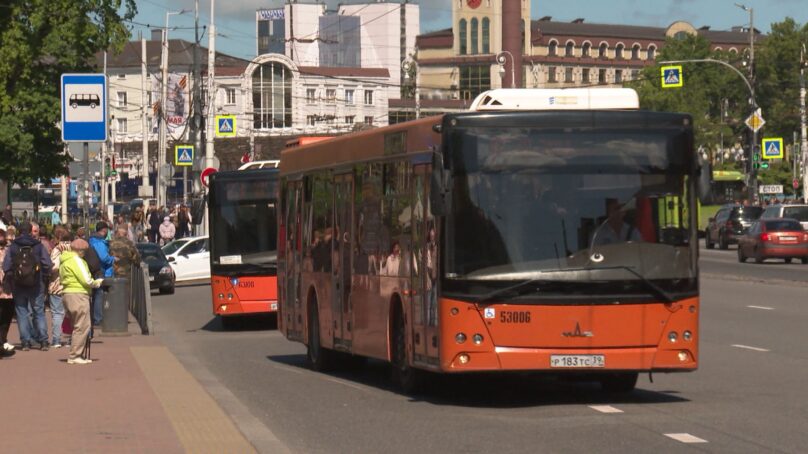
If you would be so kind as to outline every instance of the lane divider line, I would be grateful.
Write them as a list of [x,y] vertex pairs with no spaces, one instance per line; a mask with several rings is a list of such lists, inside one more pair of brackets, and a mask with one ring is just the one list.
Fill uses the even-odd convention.
[[775,309],[771,307],[761,306],[749,305],[746,307],[750,308],[764,310],[773,310]]
[[603,413],[609,414],[620,413],[624,413],[624,411],[612,406],[608,405],[590,405],[588,407],[596,411]]
[[761,352],[769,352],[770,350],[768,349],[750,346],[743,345],[739,344],[733,344],[732,347],[751,350]]
[[708,443],[708,441],[698,437],[692,435],[688,433],[667,433],[669,434],[664,434],[665,436],[680,442],[685,443]]

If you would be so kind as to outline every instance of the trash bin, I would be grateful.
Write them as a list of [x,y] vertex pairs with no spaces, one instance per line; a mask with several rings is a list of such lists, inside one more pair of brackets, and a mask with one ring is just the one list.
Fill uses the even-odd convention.
[[130,290],[130,282],[128,278],[116,277],[104,279],[102,285],[104,292],[103,314],[102,327],[102,335],[128,335],[128,321]]

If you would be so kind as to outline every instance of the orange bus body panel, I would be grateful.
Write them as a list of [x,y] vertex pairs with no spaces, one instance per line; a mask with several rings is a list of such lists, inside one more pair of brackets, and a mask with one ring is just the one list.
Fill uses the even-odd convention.
[[[516,305],[500,304],[482,305],[442,298],[439,303],[441,322],[441,356],[440,369],[447,372],[459,372],[489,370],[568,370],[550,367],[550,354],[604,354],[605,368],[576,368],[575,371],[619,370],[644,371],[688,371],[697,369],[698,351],[698,323],[699,301],[697,297],[668,304],[656,303],[611,305]],[[503,323],[503,314],[514,312],[529,313],[529,322]],[[473,334],[481,334],[485,339],[479,346],[471,342]],[[455,341],[456,333],[464,333],[468,340],[461,345]],[[669,342],[667,334],[672,331],[678,332],[677,342]],[[462,353],[469,355],[470,360],[465,364],[459,363],[458,356]],[[694,335],[688,342],[683,339],[682,334],[686,329]],[[685,361],[679,358],[680,351],[686,355]],[[458,310],[456,315],[451,314],[453,308]]]
[[[277,287],[277,276],[250,276],[234,278],[230,277],[212,275],[211,286],[214,315],[234,315],[278,312]],[[233,279],[238,280],[234,286]],[[228,296],[232,294],[232,300]]]

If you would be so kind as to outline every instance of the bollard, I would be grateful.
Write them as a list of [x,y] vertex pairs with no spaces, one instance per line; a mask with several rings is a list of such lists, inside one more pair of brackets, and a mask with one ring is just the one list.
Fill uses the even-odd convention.
[[104,290],[103,316],[102,325],[102,335],[107,336],[116,336],[129,335],[128,328],[128,321],[130,290],[130,282],[128,278],[116,277],[104,279],[102,286]]

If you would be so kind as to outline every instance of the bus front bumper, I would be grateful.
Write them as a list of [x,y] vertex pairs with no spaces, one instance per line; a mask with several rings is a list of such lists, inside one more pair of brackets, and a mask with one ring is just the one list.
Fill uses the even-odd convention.
[[278,309],[278,302],[275,300],[241,301],[230,300],[232,301],[217,302],[217,303],[214,307],[214,314],[223,316],[268,313],[276,313]]

